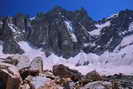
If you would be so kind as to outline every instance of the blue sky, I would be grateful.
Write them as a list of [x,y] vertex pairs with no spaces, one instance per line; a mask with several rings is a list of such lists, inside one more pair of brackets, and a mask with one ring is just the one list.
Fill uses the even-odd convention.
[[41,11],[45,12],[51,9],[56,5],[62,6],[64,8],[68,10],[76,10],[82,7],[86,9],[88,13],[88,15],[92,17],[93,19],[98,20],[111,15],[114,13],[116,13],[120,11],[121,10],[128,9],[133,10],[133,0],[2,0],[0,3],[0,16],[16,15],[14,14],[19,13],[25,13],[33,16],[37,14],[36,13]]

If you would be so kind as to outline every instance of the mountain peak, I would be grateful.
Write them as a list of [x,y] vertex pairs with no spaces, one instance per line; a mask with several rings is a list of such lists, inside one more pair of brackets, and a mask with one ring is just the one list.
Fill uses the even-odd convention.
[[[20,14],[11,17],[11,19],[10,20],[8,16],[8,22],[6,22],[6,19],[1,19],[6,17],[1,17],[0,22],[0,35],[1,33],[0,40],[4,42],[3,48],[5,53],[22,53],[22,51],[20,47],[19,46],[18,42],[23,41],[27,41],[31,46],[36,48],[40,48],[47,52],[54,53],[59,56],[62,56],[66,58],[72,57],[76,55],[81,51],[83,51],[86,53],[90,53],[101,54],[105,52],[106,51],[112,51],[120,44],[122,39],[126,36],[133,34],[133,31],[131,27],[129,27],[131,23],[132,21],[133,23],[133,11],[129,10],[121,11],[115,18],[105,19],[98,22],[93,20],[91,17],[89,17],[85,9],[83,7],[79,10],[74,11],[70,11],[66,10],[59,6],[56,6],[50,11],[46,13],[42,13],[33,18],[35,19],[34,20],[30,20],[26,15]],[[12,50],[12,47],[16,47],[15,50]],[[8,43],[9,45],[10,46],[6,47]],[[12,41],[7,41],[10,40]]]

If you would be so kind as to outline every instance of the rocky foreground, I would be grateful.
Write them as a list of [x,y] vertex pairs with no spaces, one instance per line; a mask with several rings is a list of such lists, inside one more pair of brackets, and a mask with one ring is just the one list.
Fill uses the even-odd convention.
[[43,69],[43,62],[41,57],[36,57],[31,63],[30,61],[26,56],[18,55],[14,55],[16,56],[12,56],[5,58],[1,58],[0,61],[0,89],[133,89],[133,76],[129,76],[121,74],[116,74],[112,76],[104,76],[99,74],[95,71],[90,72],[85,75],[83,75],[79,72],[76,70],[71,69],[66,66],[62,65],[64,64],[54,65],[52,71]]

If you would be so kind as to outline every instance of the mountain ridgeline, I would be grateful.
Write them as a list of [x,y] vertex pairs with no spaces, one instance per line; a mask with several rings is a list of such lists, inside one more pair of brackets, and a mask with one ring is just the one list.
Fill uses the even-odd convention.
[[14,54],[18,53],[19,54],[23,54],[24,50],[22,49],[18,43],[21,41],[25,41],[29,43],[30,46],[36,49],[40,49],[45,52],[48,56],[52,53],[53,53],[59,56],[63,56],[64,58],[68,58],[73,57],[79,53],[80,51],[84,51],[86,53],[94,53],[98,55],[102,54],[106,51],[113,52],[115,48],[119,45],[124,37],[128,36],[133,34],[133,12],[132,10],[128,10],[120,11],[119,13],[107,18],[105,18],[99,21],[96,21],[89,17],[86,11],[82,8],[80,10],[72,11],[68,11],[60,7],[56,7],[50,11],[46,13],[41,13],[37,14],[37,16],[30,18],[32,17],[22,14],[18,14],[15,16],[10,16],[0,17],[0,43],[3,47],[2,51],[6,54]]

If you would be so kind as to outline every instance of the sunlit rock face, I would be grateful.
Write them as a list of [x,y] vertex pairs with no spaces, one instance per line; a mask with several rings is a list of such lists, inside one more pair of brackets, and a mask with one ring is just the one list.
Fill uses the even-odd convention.
[[39,48],[48,53],[49,56],[52,52],[53,53],[59,56],[63,56],[64,58],[68,58],[76,56],[80,51],[84,51],[86,53],[93,53],[99,55],[103,54],[106,51],[113,52],[116,47],[121,43],[122,39],[130,35],[132,35],[133,31],[133,26],[132,28],[133,22],[133,11],[129,10],[121,11],[119,13],[107,18],[105,18],[99,21],[96,21],[89,17],[85,9],[81,8],[80,10],[72,11],[68,11],[60,7],[56,6],[54,9],[46,13],[38,13],[37,16],[30,18],[32,17],[22,14],[17,14],[16,16],[0,17],[0,35],[1,45],[3,45],[3,52],[7,54],[14,54],[18,53],[21,54],[25,53],[23,49],[21,49],[19,44],[18,43],[18,42],[23,41],[27,41],[30,45],[31,46],[38,49]]

